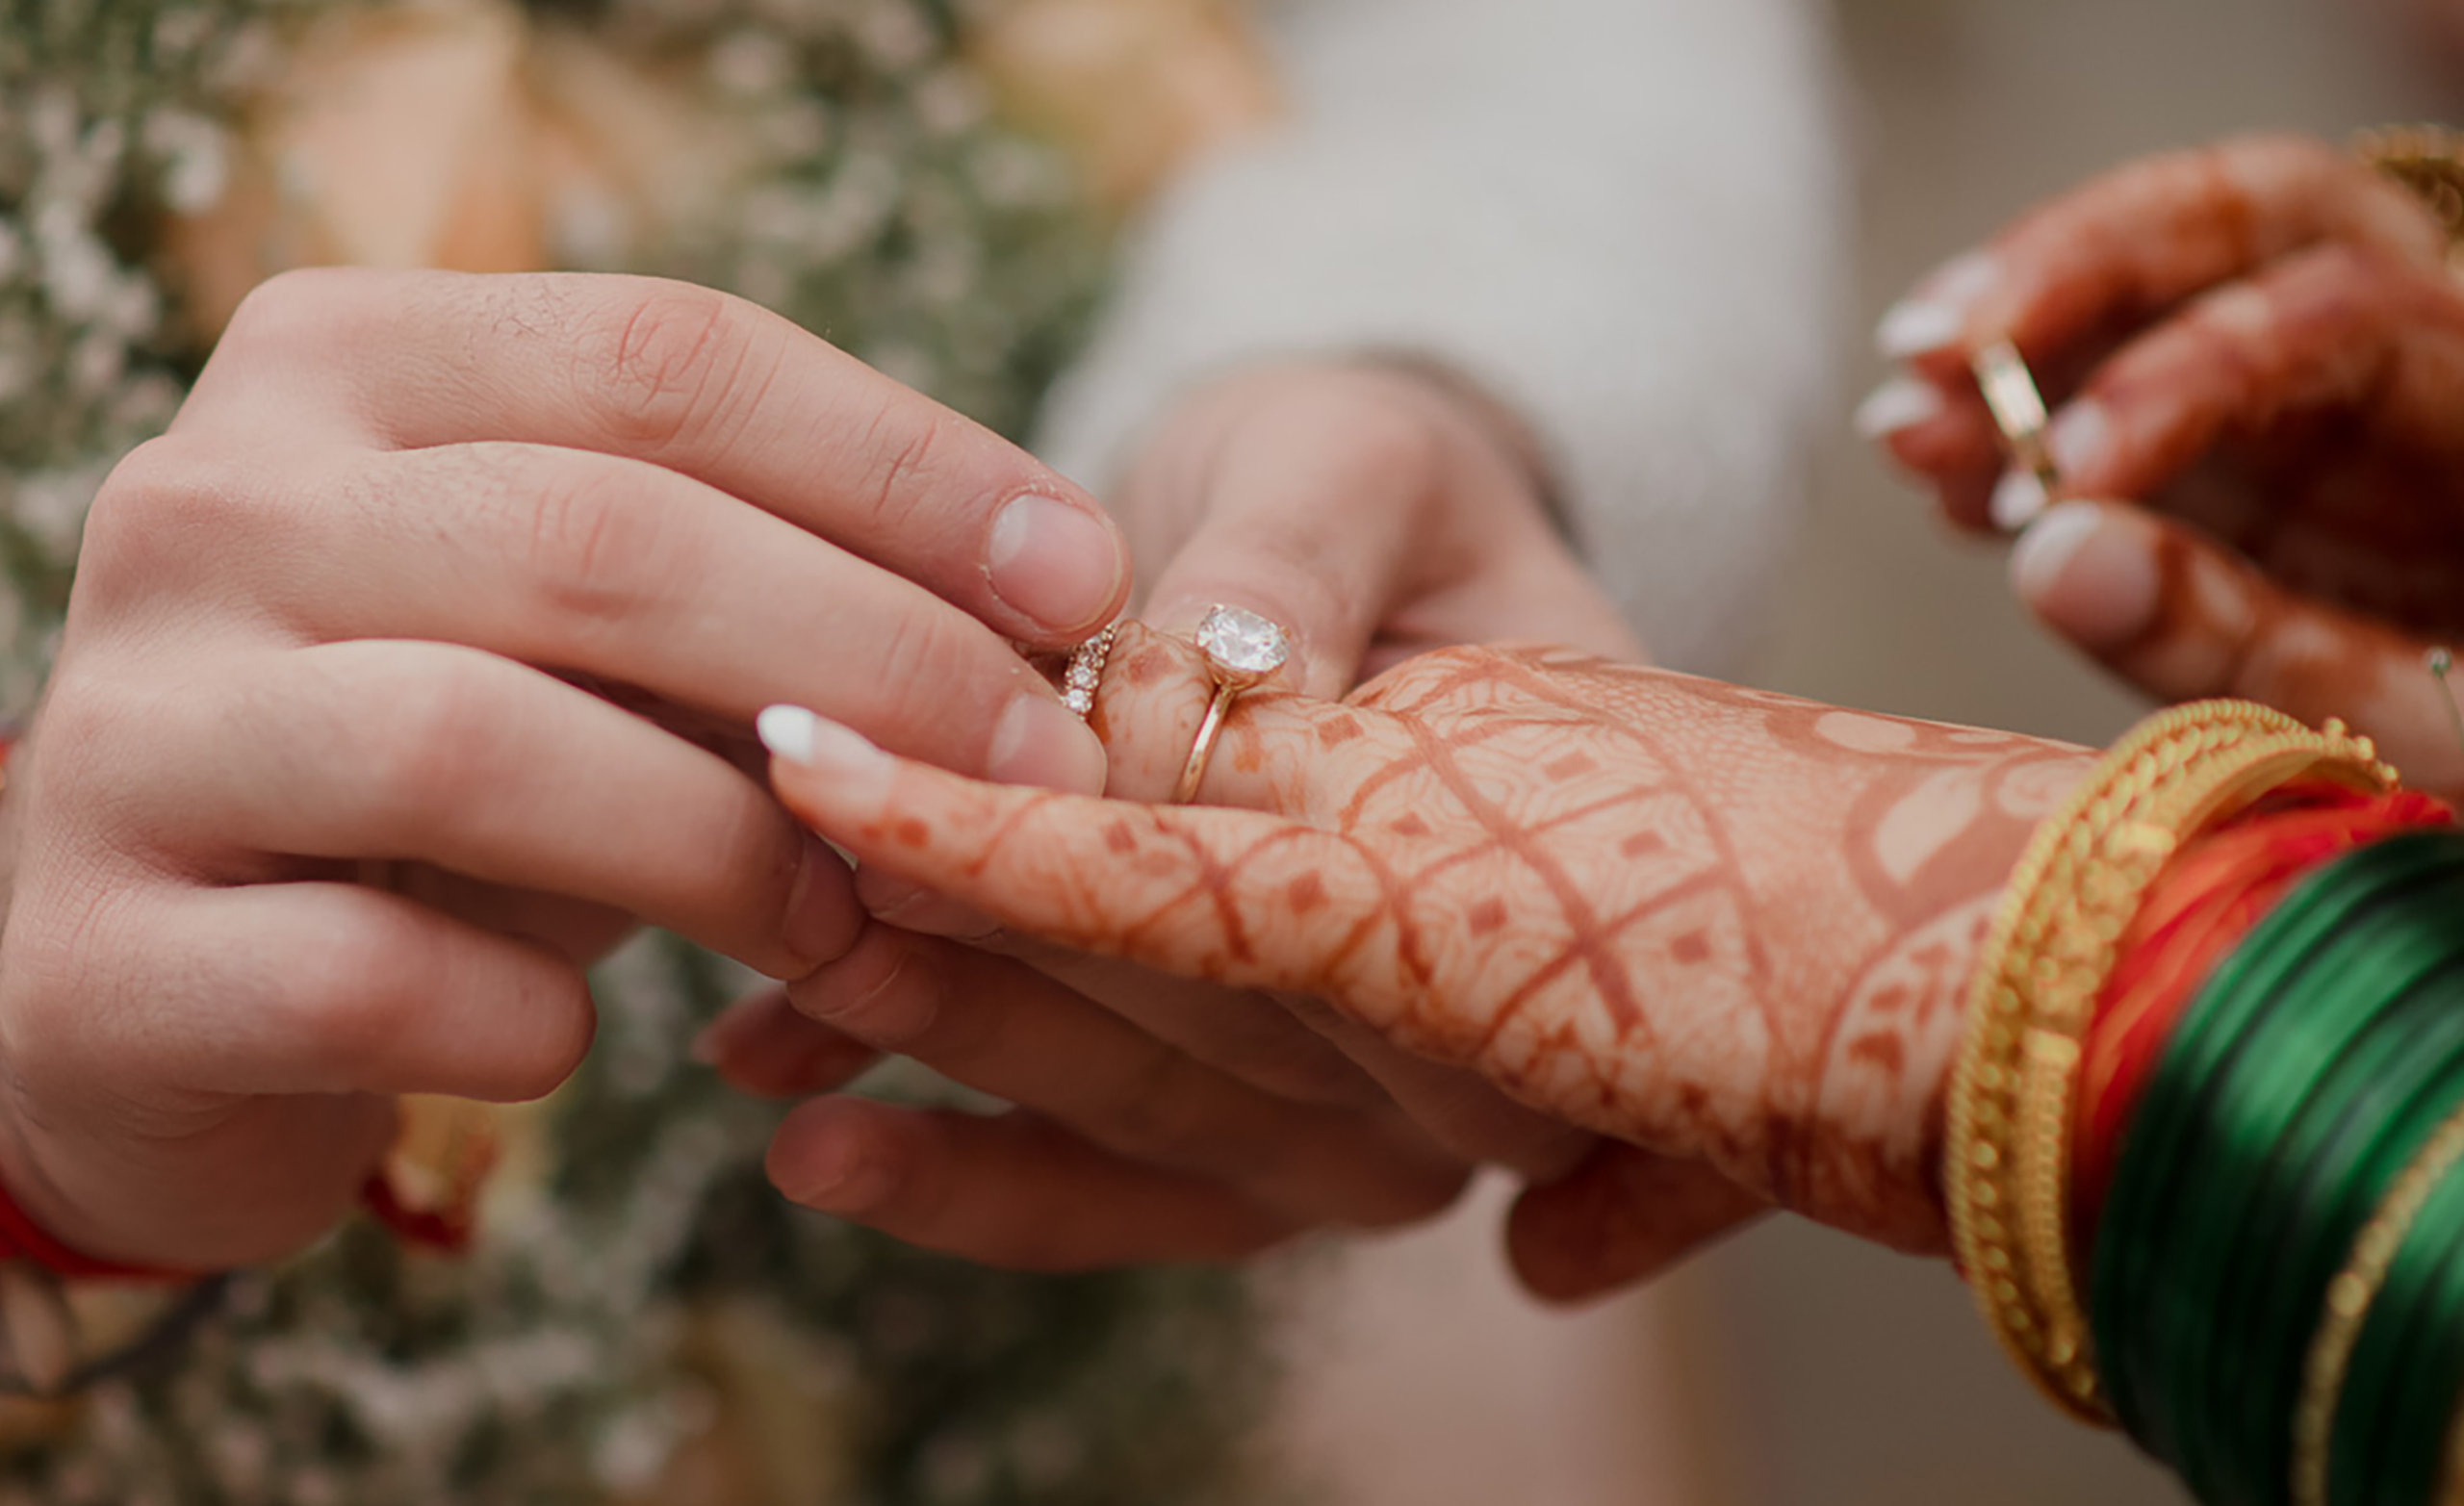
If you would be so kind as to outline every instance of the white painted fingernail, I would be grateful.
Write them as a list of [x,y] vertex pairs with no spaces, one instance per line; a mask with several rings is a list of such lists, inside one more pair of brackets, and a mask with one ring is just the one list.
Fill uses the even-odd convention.
[[1998,281],[1998,268],[1990,253],[1973,250],[1948,262],[1921,281],[1913,292],[1886,313],[1877,328],[1877,345],[1886,359],[1905,360],[1938,350],[1958,341],[1970,309]]
[[825,719],[803,707],[782,704],[765,708],[757,719],[757,729],[765,747],[779,759],[833,775],[843,791],[859,781],[883,779],[889,768],[889,756],[866,738],[840,724]]
[[[2167,587],[2150,542],[2103,504],[2072,499],[2050,507],[2019,540],[2009,562],[2014,588],[2042,621],[2080,647],[2100,654],[2140,643],[2157,618]],[[2201,633],[2180,645],[2195,651],[2206,636]]]
[[2044,510],[2021,534],[2013,549],[2009,563],[2012,583],[2022,599],[2034,600],[2047,595],[2080,549],[2102,526],[2102,512],[2093,503],[2074,500],[2058,503]]
[[1900,374],[1879,385],[1857,408],[1853,421],[1857,433],[1867,439],[1880,440],[1934,419],[1943,411],[1943,398],[1935,384],[1913,376]]
[[1906,360],[1952,345],[1961,333],[1962,321],[1958,311],[1934,303],[1911,299],[1895,305],[1885,314],[1877,328],[1876,341],[1880,354],[1890,360]]
[[2054,418],[2047,428],[2045,441],[2048,454],[2066,481],[2083,475],[2092,478],[2083,484],[2086,490],[2096,490],[2101,483],[2096,478],[2109,458],[2113,442],[2113,425],[2103,406],[2095,400],[2083,398],[2066,405]]
[[810,764],[818,719],[814,713],[805,708],[789,704],[776,704],[761,710],[757,720],[757,731],[765,748],[777,757],[797,764]]
[[1991,495],[1989,512],[1993,525],[2007,533],[2015,533],[2026,527],[2045,510],[2049,499],[2042,484],[2032,472],[2024,470],[2014,470],[2005,473]]

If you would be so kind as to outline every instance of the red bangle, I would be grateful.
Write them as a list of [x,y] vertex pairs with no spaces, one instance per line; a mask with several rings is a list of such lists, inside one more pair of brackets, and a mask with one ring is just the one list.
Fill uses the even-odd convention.
[[2105,985],[2084,1049],[2073,1116],[2072,1226],[2082,1246],[2091,1243],[2129,1119],[2173,1029],[2214,965],[2311,869],[2348,851],[2411,828],[2451,823],[2449,806],[2411,790],[2372,797],[2335,785],[2290,786],[2201,838],[2169,865],[2126,931],[2121,955]]

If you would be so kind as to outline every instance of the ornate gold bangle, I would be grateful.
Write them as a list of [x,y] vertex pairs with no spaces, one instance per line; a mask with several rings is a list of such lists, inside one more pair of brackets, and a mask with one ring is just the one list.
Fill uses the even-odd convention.
[[2363,162],[2390,178],[2423,202],[2447,232],[2449,269],[2464,274],[2464,133],[2434,125],[2395,125],[2359,133],[2351,145]]
[[2183,842],[2289,780],[2321,777],[2373,791],[2393,788],[2397,779],[2371,745],[2331,721],[2322,731],[2250,702],[2213,701],[2180,706],[2147,719],[2121,739],[2035,834],[2015,869],[1972,982],[1965,1034],[1951,1076],[1946,1114],[1945,1190],[1955,1249],[1987,1320],[2004,1348],[2048,1397],[2082,1419],[2108,1423],[2069,1251],[2068,1196],[2071,1105],[2084,1037],[2122,936],[2149,887]]
[[[2291,1497],[2296,1506],[2326,1506],[2328,1453],[2334,1417],[2354,1345],[2400,1246],[2431,1192],[2464,1156],[2464,1110],[2458,1110],[2434,1131],[2393,1184],[2355,1239],[2348,1261],[2328,1285],[2322,1321],[2306,1350],[2300,1391],[2292,1421]],[[2436,1499],[2454,1499],[2451,1486]]]

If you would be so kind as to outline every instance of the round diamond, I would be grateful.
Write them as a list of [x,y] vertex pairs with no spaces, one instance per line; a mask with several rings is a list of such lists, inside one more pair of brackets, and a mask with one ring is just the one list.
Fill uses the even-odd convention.
[[1289,657],[1289,642],[1283,629],[1273,622],[1246,609],[1225,605],[1212,606],[1198,626],[1195,640],[1202,651],[1220,666],[1241,674],[1266,676],[1282,666]]

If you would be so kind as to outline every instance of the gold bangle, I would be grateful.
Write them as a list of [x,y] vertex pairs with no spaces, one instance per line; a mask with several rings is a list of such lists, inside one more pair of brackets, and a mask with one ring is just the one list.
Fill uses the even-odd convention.
[[2353,1348],[2397,1252],[2433,1189],[2464,1156],[2464,1110],[2456,1110],[2434,1131],[2397,1178],[2356,1238],[2348,1262],[2328,1285],[2322,1320],[2305,1353],[2302,1383],[2292,1424],[2291,1495],[2295,1506],[2325,1506],[2332,1425]]
[[2464,274],[2464,134],[2436,125],[2396,125],[2359,133],[2352,140],[2352,150],[2368,166],[2382,173],[2422,202],[2447,233],[2449,269]]
[[1992,925],[1971,986],[1968,1021],[1947,1091],[1944,1180],[1955,1250],[1989,1324],[2007,1352],[2049,1398],[2081,1419],[2109,1423],[2069,1250],[2068,1197],[2071,1105],[2084,1038],[2124,932],[2150,886],[2178,848],[2201,830],[2291,780],[2321,777],[2374,792],[2393,788],[2397,779],[2369,743],[2332,721],[2316,732],[2288,716],[2246,702],[2214,701],[2176,707],[2145,720],[2115,745],[2029,842]]

